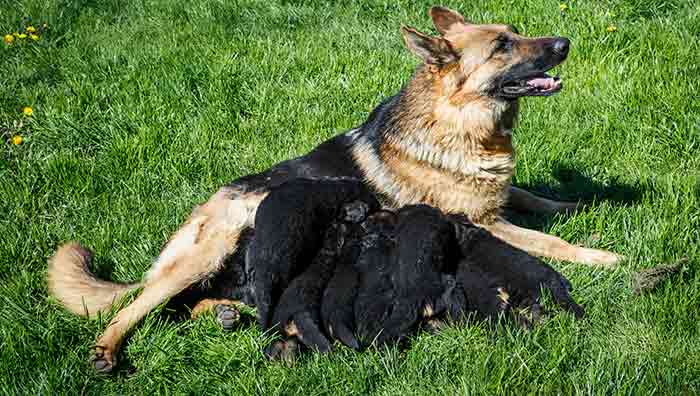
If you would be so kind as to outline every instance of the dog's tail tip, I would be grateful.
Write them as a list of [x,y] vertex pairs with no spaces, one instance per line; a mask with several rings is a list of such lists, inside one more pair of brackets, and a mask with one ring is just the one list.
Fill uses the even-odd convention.
[[49,294],[55,298],[67,309],[76,314],[88,317],[95,317],[98,313],[107,311],[127,293],[132,290],[139,287],[139,284],[122,284],[99,279],[90,271],[89,266],[93,253],[76,242],[68,242],[61,246],[49,261],[48,270],[48,284]]

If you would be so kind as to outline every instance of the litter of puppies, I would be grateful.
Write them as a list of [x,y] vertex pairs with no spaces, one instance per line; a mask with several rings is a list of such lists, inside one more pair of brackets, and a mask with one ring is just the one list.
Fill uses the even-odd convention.
[[[274,188],[260,205],[256,214],[254,235],[245,255],[245,268],[250,277],[243,282],[252,287],[261,328],[280,337],[264,350],[266,357],[290,361],[301,348],[323,353],[331,351],[334,339],[356,350],[402,342],[430,322],[465,323],[472,317],[485,320],[503,317],[527,328],[539,320],[542,313],[540,304],[541,290],[547,290],[559,306],[580,318],[585,312],[570,296],[571,282],[542,261],[498,239],[462,216],[450,215],[428,205],[409,205],[394,211],[381,209],[378,201],[360,182],[350,179],[296,179]],[[240,294],[217,296],[237,300]]]

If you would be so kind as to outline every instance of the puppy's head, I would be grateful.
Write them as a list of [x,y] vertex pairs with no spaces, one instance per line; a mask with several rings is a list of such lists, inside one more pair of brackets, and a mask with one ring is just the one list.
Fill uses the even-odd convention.
[[397,216],[394,212],[386,210],[379,210],[368,217],[362,225],[366,233],[371,234],[389,235],[394,233],[393,232],[397,222]]

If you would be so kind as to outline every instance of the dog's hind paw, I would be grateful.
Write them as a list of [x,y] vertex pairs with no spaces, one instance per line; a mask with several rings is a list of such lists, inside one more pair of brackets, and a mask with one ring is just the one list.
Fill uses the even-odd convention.
[[92,354],[90,358],[91,363],[97,372],[102,373],[107,373],[111,372],[116,365],[116,357],[112,353],[112,351],[104,347],[98,345],[93,348]]
[[240,319],[240,313],[235,307],[228,305],[223,304],[219,304],[215,306],[215,311],[217,315],[217,320],[222,326],[224,330],[232,330],[236,324]]

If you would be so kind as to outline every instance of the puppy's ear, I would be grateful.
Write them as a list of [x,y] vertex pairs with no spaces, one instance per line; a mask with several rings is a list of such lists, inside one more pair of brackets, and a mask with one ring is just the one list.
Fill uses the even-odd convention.
[[448,8],[437,6],[435,6],[429,9],[429,14],[433,21],[435,28],[439,31],[441,35],[445,35],[450,29],[453,25],[458,24],[465,25],[467,24],[463,16],[457,12]]
[[419,32],[412,28],[404,26],[400,29],[406,45],[412,53],[422,59],[426,64],[433,65],[443,65],[457,61],[459,57],[447,40],[441,37],[432,37]]

